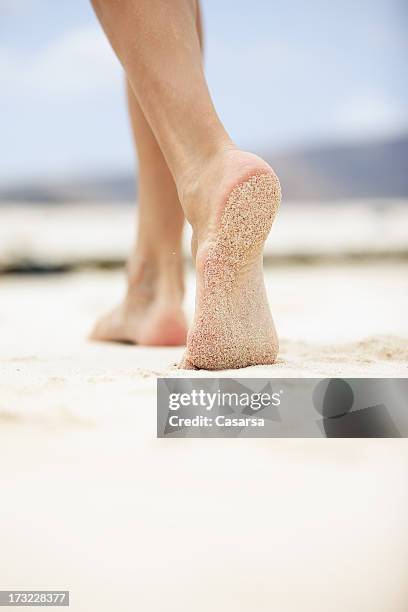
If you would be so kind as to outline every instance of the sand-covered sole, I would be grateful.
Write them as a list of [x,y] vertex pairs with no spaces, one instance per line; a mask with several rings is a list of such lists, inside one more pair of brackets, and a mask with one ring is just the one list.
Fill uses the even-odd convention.
[[279,207],[281,196],[280,186],[276,175],[272,173],[254,174],[239,184],[230,192],[220,216],[219,230],[216,239],[205,252],[200,254],[199,273],[201,268],[203,285],[199,294],[195,320],[188,336],[186,354],[180,367],[214,370],[245,367],[251,365],[274,363],[277,353],[278,342],[264,287],[262,268],[262,250]]

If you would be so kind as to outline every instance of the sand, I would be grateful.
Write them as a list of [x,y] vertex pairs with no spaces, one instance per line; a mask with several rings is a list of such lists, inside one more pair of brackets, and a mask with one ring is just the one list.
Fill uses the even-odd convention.
[[[118,203],[103,205],[75,204],[51,205],[1,204],[0,211],[0,271],[11,267],[34,264],[46,266],[75,266],[90,262],[105,263],[124,262],[128,255],[133,239],[135,224],[135,211],[133,202],[128,206]],[[265,247],[266,258],[275,261],[291,259],[303,260],[349,256],[359,258],[363,256],[408,257],[408,202],[403,200],[327,202],[288,202],[284,200]],[[189,256],[191,235],[187,228],[184,238],[184,253]]]
[[[406,525],[408,448],[405,440],[156,440],[155,393],[156,376],[190,374],[174,368],[184,349],[149,348],[88,343],[84,338],[95,318],[120,297],[124,282],[121,272],[87,271],[67,275],[30,277],[10,276],[1,278],[0,327],[0,560],[2,589],[71,589],[71,609],[80,612],[130,611],[225,612],[345,612],[405,612],[407,599],[408,541]],[[239,376],[407,376],[408,370],[408,263],[403,261],[266,267],[266,285],[282,344],[277,365],[240,369]],[[193,276],[189,272],[186,305],[190,318],[194,309]],[[236,376],[238,371],[225,371],[224,376]]]
[[[408,370],[408,287],[408,263],[401,262],[355,264],[301,265],[266,267],[267,292],[282,345],[276,365],[239,369],[239,376],[407,376]],[[76,372],[86,380],[88,368],[120,384],[134,381],[139,376],[187,375],[175,367],[183,352],[183,348],[151,348],[86,342],[86,336],[96,317],[120,299],[124,286],[124,274],[118,271],[86,271],[75,274],[40,276],[8,276],[1,279],[0,335],[1,383],[6,386],[16,376],[15,362],[20,363],[20,371],[25,382],[32,378],[47,378],[49,366],[50,373],[58,371],[68,385],[70,374]],[[194,310],[194,277],[191,270],[188,275],[185,306],[190,320]],[[223,373],[233,376],[237,374],[232,370]],[[17,386],[19,397],[24,395]],[[125,371],[118,364],[126,365]]]

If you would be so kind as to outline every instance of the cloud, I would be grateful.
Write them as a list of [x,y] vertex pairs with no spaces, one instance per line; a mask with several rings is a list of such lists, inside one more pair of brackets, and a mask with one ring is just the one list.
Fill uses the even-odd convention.
[[73,29],[36,51],[28,50],[18,52],[0,46],[0,88],[10,95],[29,95],[35,97],[61,96],[78,97],[107,92],[121,83],[121,68],[101,29],[96,25]]
[[34,8],[37,0],[24,0],[24,2],[19,2],[15,0],[1,0],[0,7],[0,16],[4,18],[8,16],[27,16],[27,13],[32,11]]
[[400,132],[408,127],[408,113],[397,100],[387,93],[382,91],[376,92],[362,92],[354,94],[346,98],[336,110],[334,118],[336,129],[339,133],[346,136],[359,137],[381,137],[395,134]]

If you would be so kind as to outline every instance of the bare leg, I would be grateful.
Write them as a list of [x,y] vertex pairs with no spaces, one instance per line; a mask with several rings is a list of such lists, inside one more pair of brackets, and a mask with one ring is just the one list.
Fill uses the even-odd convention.
[[181,240],[184,217],[173,178],[155,138],[129,85],[127,86],[129,112],[139,161],[139,201],[137,239],[128,263],[128,283],[126,295],[121,304],[98,321],[92,333],[92,339],[112,341],[123,341],[151,345],[185,345],[187,330],[182,308],[183,290]]
[[261,159],[234,146],[215,112],[203,73],[198,32],[196,26],[197,6],[194,0],[120,0],[94,0],[93,4],[110,41],[125,69],[133,90],[158,142],[175,181],[181,204],[194,232],[193,249],[197,273],[196,319],[189,333],[184,366],[214,369],[274,362],[277,351],[277,340],[264,289],[262,273],[262,250],[280,201],[279,183],[271,168]]
[[[184,217],[173,178],[153,133],[128,82],[127,83],[128,108],[135,146],[139,162],[139,204],[137,238],[128,262],[128,285],[126,294],[121,304],[101,318],[94,327],[91,337],[96,340],[132,342],[142,344],[178,345],[185,344],[187,331],[182,305],[183,290],[181,240]],[[197,5],[197,14],[196,25],[201,47],[203,39],[200,11]]]

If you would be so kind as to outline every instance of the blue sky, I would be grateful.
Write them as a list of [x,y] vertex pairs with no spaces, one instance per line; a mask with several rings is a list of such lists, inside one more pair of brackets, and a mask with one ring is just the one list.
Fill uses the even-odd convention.
[[[408,43],[405,35],[408,19],[403,0],[347,0],[332,2],[320,0],[204,0],[203,7],[206,35],[206,62],[208,79],[218,112],[235,141],[240,145],[256,151],[276,151],[326,143],[382,138],[408,132],[408,83],[403,71],[408,59]],[[103,35],[87,0],[0,0],[0,183],[23,181],[35,177],[53,178],[80,174],[125,171],[133,167],[133,155],[125,110],[121,69]]]

